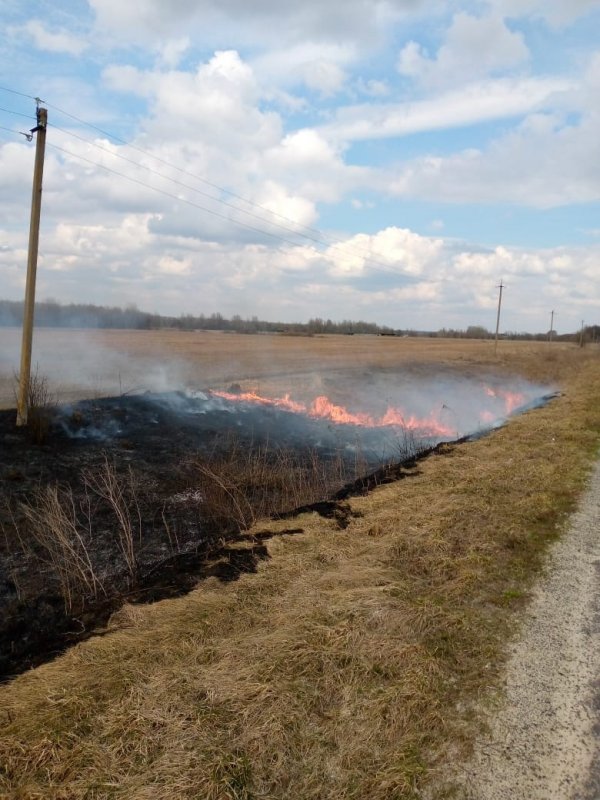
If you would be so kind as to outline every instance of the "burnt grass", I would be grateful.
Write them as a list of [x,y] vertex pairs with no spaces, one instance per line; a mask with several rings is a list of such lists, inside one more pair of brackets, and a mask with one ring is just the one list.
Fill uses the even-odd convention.
[[[46,661],[100,630],[123,602],[142,603],[182,595],[210,575],[227,582],[256,569],[260,560],[269,557],[265,541],[274,534],[263,530],[250,537],[246,530],[260,515],[292,520],[282,533],[302,533],[292,522],[299,512],[312,509],[346,527],[352,514],[346,498],[407,474],[415,467],[414,456],[435,449],[430,442],[421,442],[418,448],[391,428],[371,431],[309,418],[278,409],[228,403],[207,393],[194,397],[175,392],[84,401],[68,406],[36,410],[27,428],[15,428],[15,411],[0,412],[0,681]],[[63,519],[73,524],[80,553],[84,553],[97,584],[73,581],[67,597],[57,554],[44,542],[47,508],[41,500],[50,489],[66,511]],[[98,475],[113,478],[119,496],[115,505],[99,488]],[[129,559],[123,544],[122,513],[132,535]]]

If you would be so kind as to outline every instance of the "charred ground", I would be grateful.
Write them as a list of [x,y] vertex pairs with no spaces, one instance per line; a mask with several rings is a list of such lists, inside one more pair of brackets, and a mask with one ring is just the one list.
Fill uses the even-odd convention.
[[[261,537],[236,549],[235,542],[245,539],[243,530],[261,515],[293,515],[294,508],[315,504],[316,511],[345,523],[344,503],[334,497],[340,490],[361,491],[369,483],[361,478],[376,473],[371,482],[385,480],[390,471],[385,465],[405,460],[407,443],[389,429],[370,436],[350,426],[337,426],[271,408],[234,408],[205,394],[199,398],[177,392],[101,399],[43,411],[42,432],[16,428],[14,411],[0,411],[0,524],[3,534],[0,538],[0,677],[6,677],[38,664],[91,633],[124,601],[146,602],[187,592],[202,578],[213,574],[224,580],[234,580],[242,571],[255,571],[258,560],[268,555]],[[47,537],[62,536],[61,527],[66,539],[59,545]]]
[[[231,581],[243,572],[254,571],[259,560],[269,556],[262,536],[247,537],[245,531],[259,518],[274,516],[292,519],[296,511],[309,508],[337,520],[341,528],[347,524],[349,509],[343,498],[411,472],[415,456],[429,452],[437,443],[429,437],[384,426],[375,429],[317,419],[272,406],[229,400],[208,391],[155,393],[88,400],[66,406],[35,409],[35,424],[28,429],[16,429],[14,411],[0,411],[0,603],[3,609],[0,625],[0,677],[7,677],[42,662],[102,626],[123,601],[146,602],[187,592],[202,578],[213,575]],[[228,386],[228,394],[243,397],[241,386]],[[286,533],[301,532],[291,524]],[[363,403],[370,390],[363,385]]]

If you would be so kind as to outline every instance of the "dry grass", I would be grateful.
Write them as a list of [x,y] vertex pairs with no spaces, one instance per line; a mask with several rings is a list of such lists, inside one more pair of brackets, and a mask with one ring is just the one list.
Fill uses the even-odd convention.
[[[27,396],[27,426],[30,437],[35,444],[44,444],[47,438],[52,417],[56,409],[56,397],[51,390],[48,376],[40,372],[39,364],[30,372]],[[13,396],[15,408],[18,403],[20,376],[16,371],[13,375]],[[2,383],[0,379],[0,387]]]
[[26,542],[22,537],[19,524],[13,519],[13,526],[23,547],[28,548],[34,543],[46,572],[50,572],[57,576],[66,610],[71,611],[75,605],[79,605],[81,597],[97,596],[102,587],[89,554],[89,538],[80,526],[71,488],[54,485],[41,488],[35,493],[31,500],[20,504],[20,513],[26,524]]
[[[546,349],[530,346],[510,350],[510,364],[499,359],[499,368],[517,365],[520,372],[538,379],[560,380],[564,394],[547,407],[521,416],[487,438],[455,448],[421,463],[415,475],[350,502],[356,515],[344,531],[312,514],[293,521],[305,529],[304,535],[270,540],[270,560],[234,584],[221,585],[212,578],[187,597],[144,607],[125,607],[113,620],[111,633],[78,646],[57,661],[25,674],[0,690],[0,796],[8,798],[246,799],[255,798],[348,798],[380,800],[416,797],[417,788],[443,763],[438,756],[449,742],[468,744],[473,728],[468,704],[494,684],[501,668],[503,648],[531,582],[540,568],[547,543],[559,533],[580,492],[598,445],[600,429],[600,360],[595,349]],[[467,352],[468,365],[488,361],[489,353]],[[282,530],[285,522],[268,523],[267,527]]]
[[130,467],[125,477],[119,476],[113,463],[105,456],[102,464],[94,470],[87,469],[84,473],[83,478],[86,489],[104,501],[114,516],[116,524],[115,528],[119,547],[130,576],[134,577],[137,572],[137,559],[136,544],[141,546],[142,536],[142,525],[139,505],[137,481],[133,471]]
[[[270,385],[277,391],[289,391],[292,378],[295,387],[309,386],[316,370],[326,375],[350,368],[396,368],[408,363],[430,364],[445,363],[468,369],[474,364],[503,368],[526,361],[531,367],[532,355],[547,351],[548,358],[555,358],[558,363],[573,346],[561,343],[500,342],[496,358],[493,341],[328,335],[309,337],[294,337],[274,335],[241,335],[210,332],[87,330],[38,329],[35,336],[34,355],[44,371],[52,376],[52,388],[62,401],[155,388],[148,375],[157,375],[157,364],[165,367],[169,388],[175,388],[176,379],[201,387],[221,385],[249,379],[265,392]],[[0,408],[13,407],[13,372],[5,354],[17,354],[21,335],[19,329],[0,329]],[[78,351],[73,351],[73,341],[78,343]],[[70,353],[68,359],[60,358],[64,352]],[[545,373],[545,365],[537,371]]]
[[309,504],[330,499],[339,489],[365,475],[367,468],[359,453],[351,464],[339,456],[325,460],[315,450],[299,451],[267,443],[249,448],[235,435],[230,434],[217,441],[212,454],[195,457],[186,468],[187,480],[199,493],[203,518],[218,529],[246,530],[262,519],[291,511]]

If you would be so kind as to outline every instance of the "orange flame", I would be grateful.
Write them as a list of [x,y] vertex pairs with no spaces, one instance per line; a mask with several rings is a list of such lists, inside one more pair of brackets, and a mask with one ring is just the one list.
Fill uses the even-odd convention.
[[423,436],[454,437],[458,432],[436,418],[433,412],[427,417],[420,418],[414,415],[407,416],[401,409],[390,406],[382,416],[377,417],[364,412],[351,412],[343,406],[335,404],[325,396],[316,397],[310,405],[292,400],[288,393],[280,398],[270,398],[261,396],[254,392],[235,394],[223,391],[214,391],[213,394],[231,402],[244,402],[282,409],[295,413],[305,414],[311,418],[324,419],[337,424],[350,424],[356,426],[376,428],[381,427],[396,427],[413,432],[417,432]]
[[493,388],[485,385],[484,390],[487,395],[504,401],[504,410],[506,415],[510,415],[515,410],[524,404],[526,399],[524,394],[519,392],[513,392],[499,388]]

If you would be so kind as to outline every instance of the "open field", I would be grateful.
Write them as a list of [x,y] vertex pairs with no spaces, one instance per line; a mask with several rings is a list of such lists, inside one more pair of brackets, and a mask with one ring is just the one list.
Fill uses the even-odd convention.
[[[590,347],[501,342],[497,359],[491,342],[353,337],[304,338],[109,331],[90,335],[98,369],[93,387],[89,362],[78,375],[65,370],[61,390],[74,395],[107,390],[111,366],[138,365],[120,378],[123,391],[142,386],[156,360],[164,364],[167,378],[180,373],[187,384],[202,387],[240,381],[274,394],[286,388],[312,388],[320,374],[351,368],[399,369],[408,364],[454,368],[464,375],[493,370],[559,386],[561,395],[545,407],[524,414],[483,439],[445,448],[406,472],[402,480],[348,501],[347,527],[309,512],[292,520],[304,533],[271,538],[257,573],[224,585],[212,577],[185,597],[148,606],[126,606],[111,618],[106,634],[80,644],[65,655],[0,687],[0,796],[10,798],[276,798],[411,798],[452,759],[467,755],[478,725],[474,704],[500,680],[506,645],[551,541],[559,535],[584,486],[600,440],[600,352]],[[66,348],[74,333],[41,332],[49,349]],[[288,529],[290,521],[260,521],[250,534]],[[126,354],[111,362],[113,347]]]
[[[289,389],[291,380],[296,389],[310,384],[315,375],[353,368],[396,368],[407,363],[428,365],[450,364],[465,371],[486,366],[498,370],[524,372],[534,380],[554,380],[560,370],[552,367],[560,352],[571,351],[571,345],[519,342],[501,342],[497,359],[492,341],[353,336],[329,336],[299,337],[272,335],[241,335],[213,332],[82,330],[39,329],[34,338],[33,363],[40,365],[40,372],[51,376],[52,389],[58,398],[67,400],[151,389],[170,389],[180,386],[219,386],[248,379],[265,392]],[[14,372],[19,362],[20,330],[0,327],[0,409],[14,406]]]

